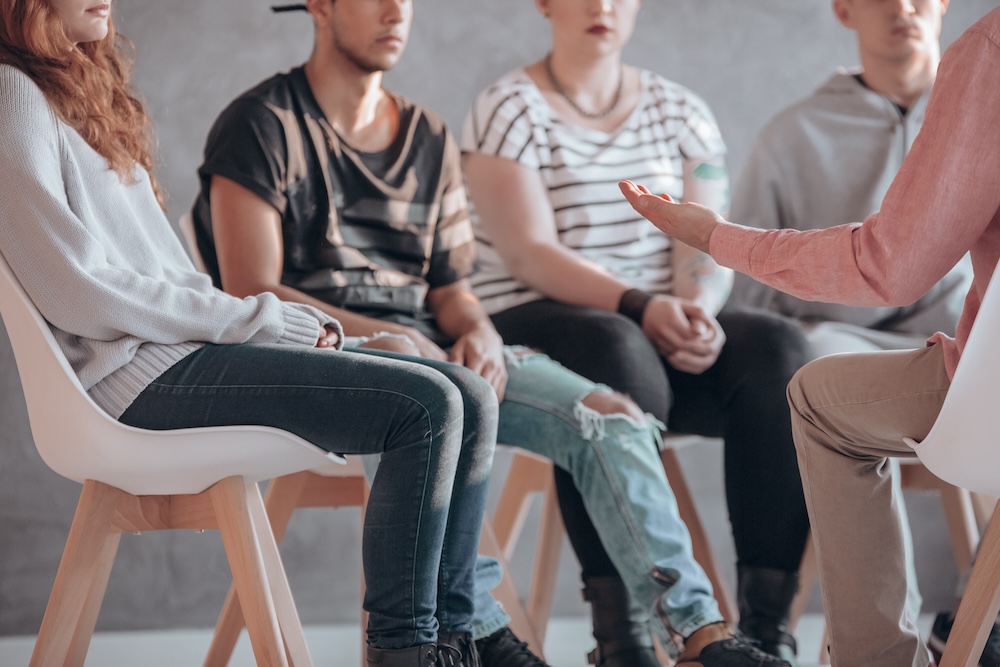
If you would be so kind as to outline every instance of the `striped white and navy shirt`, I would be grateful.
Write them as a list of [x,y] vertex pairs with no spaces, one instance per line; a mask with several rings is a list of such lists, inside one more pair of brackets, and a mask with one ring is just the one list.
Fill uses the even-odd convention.
[[[713,115],[704,101],[683,87],[649,71],[641,72],[642,91],[635,109],[618,130],[610,134],[565,123],[552,110],[523,68],[505,75],[477,97],[465,124],[461,142],[463,152],[502,157],[538,171],[546,186],[561,243],[602,266],[628,284],[653,293],[672,292],[671,239],[643,220],[621,195],[616,183],[626,178],[647,185],[652,191],[683,199],[683,168],[686,161],[711,159],[725,154],[725,147]],[[487,311],[493,314],[544,296],[511,276],[474,214],[481,270],[472,278],[473,286]]]

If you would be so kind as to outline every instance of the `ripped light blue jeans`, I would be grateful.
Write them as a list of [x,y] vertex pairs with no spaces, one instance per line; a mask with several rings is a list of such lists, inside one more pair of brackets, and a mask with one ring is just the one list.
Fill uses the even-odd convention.
[[[653,623],[655,632],[667,640],[671,631],[686,637],[702,626],[722,620],[709,580],[693,556],[689,533],[681,518],[658,454],[661,425],[649,415],[646,422],[639,422],[626,415],[603,415],[582,404],[585,397],[595,392],[611,392],[608,388],[585,379],[544,355],[509,345],[505,350],[509,377],[499,414],[498,442],[519,447],[545,457],[571,474],[600,537],[629,592],[634,608],[648,616],[656,608],[661,609],[670,628]],[[489,592],[499,583],[503,573],[496,560],[480,556],[476,565],[473,634],[477,640],[505,627],[511,620]],[[655,567],[677,582],[668,588],[650,576]],[[366,469],[371,475],[378,462],[366,461]]]
[[[571,474],[600,537],[630,594],[633,605],[648,612],[659,605],[672,631],[685,637],[706,624],[723,621],[708,578],[693,556],[690,536],[679,511],[659,457],[661,425],[649,415],[643,424],[624,414],[602,415],[582,403],[590,393],[610,390],[573,373],[546,356],[527,352],[523,348],[507,347],[509,380],[500,408],[498,441],[522,448],[545,457]],[[677,581],[667,589],[650,575],[655,567]]]

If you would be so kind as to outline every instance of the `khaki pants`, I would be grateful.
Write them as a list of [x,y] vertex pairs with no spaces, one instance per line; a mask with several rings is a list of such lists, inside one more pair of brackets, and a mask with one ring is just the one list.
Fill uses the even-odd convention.
[[836,355],[820,358],[801,369],[787,387],[792,413],[792,427],[818,559],[824,602],[832,643],[832,660],[835,667],[927,667],[929,657],[911,616],[906,610],[907,585],[899,491],[893,488],[887,457],[914,457],[913,451],[903,442],[904,435],[919,441],[925,437],[937,416],[950,383],[938,346],[912,350]]

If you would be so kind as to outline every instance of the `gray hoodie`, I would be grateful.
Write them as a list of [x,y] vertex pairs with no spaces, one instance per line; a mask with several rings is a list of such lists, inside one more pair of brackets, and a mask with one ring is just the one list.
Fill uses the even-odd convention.
[[[779,113],[760,133],[735,191],[732,204],[731,221],[761,228],[821,229],[863,219],[880,208],[883,198],[922,124],[929,90],[903,115],[893,102],[859,82],[854,72],[840,71],[810,96]],[[739,275],[729,303],[767,308],[806,321],[837,321],[874,329],[926,335],[941,331],[952,336],[962,308],[971,270],[963,262],[913,305],[901,308],[883,307],[858,307],[802,301]]]

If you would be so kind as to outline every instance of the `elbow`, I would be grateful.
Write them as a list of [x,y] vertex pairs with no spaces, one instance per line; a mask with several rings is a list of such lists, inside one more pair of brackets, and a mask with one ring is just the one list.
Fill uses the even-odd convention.
[[862,305],[881,307],[901,307],[911,305],[924,295],[931,286],[914,277],[911,273],[904,273],[897,267],[893,267],[893,270],[888,270],[870,281],[872,298],[870,302]]
[[529,285],[535,285],[538,279],[539,269],[545,265],[545,245],[529,244],[508,252],[499,252],[506,268],[515,279]]
[[231,295],[240,298],[245,298],[259,295],[267,292],[278,293],[279,289],[279,285],[264,281],[227,279],[223,276],[222,283],[222,289]]

